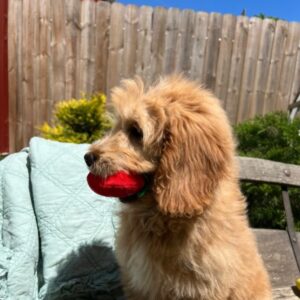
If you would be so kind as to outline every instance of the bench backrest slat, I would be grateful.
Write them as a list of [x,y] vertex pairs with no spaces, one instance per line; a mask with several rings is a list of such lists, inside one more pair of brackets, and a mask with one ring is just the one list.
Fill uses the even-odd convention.
[[240,180],[245,181],[262,182],[271,183],[290,186],[295,186],[300,187],[300,165],[296,165],[277,162],[267,160],[263,159],[244,157],[238,157],[240,168]]

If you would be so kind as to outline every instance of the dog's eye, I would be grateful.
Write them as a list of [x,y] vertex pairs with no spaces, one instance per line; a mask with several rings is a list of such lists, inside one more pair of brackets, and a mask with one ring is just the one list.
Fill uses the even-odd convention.
[[136,124],[132,124],[127,128],[128,132],[129,138],[137,142],[141,142],[143,138],[143,133],[140,127]]

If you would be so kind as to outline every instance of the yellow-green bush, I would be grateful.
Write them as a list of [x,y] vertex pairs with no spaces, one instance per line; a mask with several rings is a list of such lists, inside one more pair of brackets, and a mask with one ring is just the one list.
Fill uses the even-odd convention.
[[84,95],[81,99],[72,99],[59,102],[55,107],[54,114],[53,126],[46,123],[39,128],[41,132],[41,136],[48,139],[64,142],[81,143],[90,143],[102,137],[111,126],[111,124],[106,114],[105,106],[106,102],[106,96],[100,93],[89,96]]

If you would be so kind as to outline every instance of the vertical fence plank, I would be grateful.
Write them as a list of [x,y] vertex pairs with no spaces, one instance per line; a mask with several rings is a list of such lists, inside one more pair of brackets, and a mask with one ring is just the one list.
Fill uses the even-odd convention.
[[138,19],[138,14],[139,12],[137,7],[133,5],[130,5],[125,8],[124,21],[124,66],[123,64],[124,69],[123,73],[125,78],[129,78],[134,76],[136,71],[137,41]]
[[142,6],[139,11],[138,29],[137,42],[137,54],[136,69],[136,73],[143,78],[146,83],[150,82],[151,70],[151,54],[152,32],[152,23],[153,9],[152,7]]
[[65,59],[66,40],[65,39],[65,1],[52,2],[52,9],[53,27],[51,43],[52,61],[52,67],[53,83],[52,87],[53,91],[52,105],[54,105],[56,101],[64,99],[65,93],[65,68],[64,68],[66,60]]
[[6,147],[5,142],[1,140],[2,146],[0,152],[8,151],[14,151],[16,148],[16,141],[17,123],[16,125],[17,117],[17,88],[18,90],[17,81],[17,70],[18,66],[17,61],[17,39],[18,35],[17,30],[17,16],[16,14],[17,10],[17,6],[16,1],[8,1],[8,28],[10,29],[10,33],[8,36],[8,48],[10,52],[8,56],[8,80],[9,86],[8,90],[9,94],[9,100],[4,98],[0,100],[4,101],[8,101],[9,109],[9,148],[5,149]]
[[23,107],[24,106],[23,101],[23,88],[22,81],[23,59],[24,61],[23,52],[23,14],[23,1],[17,1],[15,6],[16,10],[16,16],[20,16],[16,18],[17,45],[17,97],[16,101],[17,119],[16,144],[17,150],[20,150],[23,145]]
[[297,57],[295,65],[295,71],[293,75],[291,91],[290,90],[289,100],[289,104],[293,103],[296,99],[298,96],[300,92],[300,36],[299,32],[300,28],[300,24],[298,22],[297,25],[297,31],[298,41],[299,42],[295,41],[295,49],[296,53],[295,56]]
[[217,13],[213,13],[209,15],[208,36],[206,51],[205,53],[204,78],[204,83],[207,88],[212,89],[215,87],[218,58],[220,43],[222,24],[222,16]]
[[161,7],[154,8],[153,17],[153,30],[151,50],[152,55],[151,56],[151,76],[149,84],[150,84],[157,80],[162,73],[163,69],[164,54],[165,44],[165,30],[167,17],[167,13],[166,9]]
[[39,124],[46,121],[50,121],[50,114],[51,100],[49,91],[52,91],[52,87],[50,84],[49,62],[51,58],[50,50],[51,36],[50,17],[51,19],[50,10],[50,0],[40,0],[40,20],[39,25],[40,29],[39,34],[40,53],[39,57],[39,76],[38,80],[39,88],[39,100],[40,104],[39,107],[40,111],[39,114]]
[[47,81],[47,113],[49,122],[52,123],[52,116],[54,105],[54,91],[53,87],[54,83],[54,74],[53,67],[54,63],[53,46],[53,41],[52,43],[53,37],[54,26],[53,21],[54,23],[52,4],[53,6],[53,1],[51,0],[47,0],[47,2],[46,6],[49,11],[47,13],[48,22],[47,20],[48,28],[48,48],[47,55],[48,53],[47,66],[47,73],[45,74]]
[[23,30],[22,51],[23,60],[22,71],[23,101],[22,113],[23,115],[23,131],[22,142],[25,146],[27,144],[28,140],[33,134],[33,96],[33,66],[32,47],[32,43],[34,35],[34,27],[33,16],[34,2],[30,0],[23,0],[23,22],[22,26]]
[[40,97],[39,99],[40,89],[39,82],[38,82],[40,70],[40,38],[39,40],[40,32],[40,28],[39,23],[40,17],[39,0],[34,0],[33,3],[33,27],[34,25],[33,32],[32,50],[33,64],[33,114],[32,125],[33,135],[37,135],[39,132],[37,125],[39,125],[40,117]]
[[232,56],[233,42],[236,24],[236,17],[229,15],[223,15],[222,27],[221,38],[217,69],[216,74],[216,80],[214,89],[216,96],[222,101],[224,108],[225,106],[226,96],[228,87],[230,67],[231,62],[229,58]]
[[280,20],[276,21],[276,25],[273,44],[270,64],[270,68],[268,77],[267,84],[265,91],[264,105],[263,110],[263,114],[277,109],[277,92],[279,88],[279,83],[282,64],[286,40],[287,37],[288,23]]
[[225,104],[225,108],[227,112],[229,119],[232,124],[236,123],[238,111],[240,90],[242,76],[243,72],[243,68],[247,43],[248,34],[249,26],[249,20],[247,17],[239,16],[236,24],[234,42],[232,54],[231,58],[230,69],[228,87]]
[[165,54],[163,64],[163,73],[166,74],[170,74],[174,72],[175,71],[176,61],[176,53],[177,47],[176,47],[178,35],[179,27],[180,12],[178,9],[170,8],[172,9],[168,9],[167,14],[166,26],[165,37],[165,51],[164,49]]
[[193,48],[192,53],[191,68],[191,72],[190,74],[191,78],[196,79],[203,83],[204,83],[204,67],[205,59],[204,61],[205,52],[207,45],[207,35],[209,15],[206,13],[201,12],[196,14],[195,21],[195,32]]
[[8,83],[8,19],[7,21],[8,15],[8,7],[9,5],[7,0],[3,0],[0,4],[0,82],[1,86],[0,91],[0,108],[1,106],[0,115],[0,152],[8,152],[9,142],[9,105],[8,94],[9,90]]
[[286,41],[286,45],[284,53],[283,62],[281,72],[281,77],[279,83],[279,90],[277,95],[278,99],[277,106],[280,110],[286,110],[288,106],[290,93],[292,86],[296,63],[298,46],[300,37],[299,33],[299,27],[298,23],[292,22],[294,23],[289,23],[288,30],[288,35]]
[[195,14],[192,10],[185,10],[181,12],[180,19],[178,35],[176,49],[178,49],[176,55],[176,65],[175,70],[186,75],[190,75],[192,51],[193,42],[194,38]]
[[82,95],[81,83],[82,81],[82,76],[81,71],[82,73],[81,66],[81,50],[82,32],[82,28],[81,24],[82,18],[82,1],[77,1],[77,5],[76,9],[77,13],[74,17],[78,20],[77,27],[78,29],[76,33],[75,57],[75,97],[78,98]]
[[252,99],[256,68],[256,64],[258,56],[259,44],[261,32],[261,28],[262,20],[257,18],[250,18],[248,37],[246,49],[245,59],[243,69],[243,73],[241,85],[241,90],[239,100],[239,105],[238,116],[237,121],[240,122],[244,120],[249,116],[249,112],[251,112],[252,108],[252,103],[249,101]]
[[107,82],[107,86],[109,90],[118,84],[123,76],[122,72],[123,66],[123,60],[124,44],[123,35],[124,13],[124,6],[115,2],[111,7],[111,14],[110,31],[109,33],[110,37],[109,48],[108,69]]
[[65,53],[66,57],[65,62],[65,93],[64,98],[69,99],[75,97],[76,93],[75,89],[76,71],[77,39],[79,39],[80,15],[80,2],[77,0],[64,0],[65,6],[65,22],[66,20],[65,33],[66,38]]
[[93,89],[93,82],[92,78],[94,78],[94,71],[95,53],[95,49],[93,44],[94,40],[95,28],[94,26],[95,22],[95,1],[81,1],[81,11],[80,26],[81,30],[80,43],[79,68],[79,80],[78,78],[79,86],[79,93],[92,93]]
[[95,43],[96,27],[96,5],[97,1],[89,1],[91,2],[89,8],[89,20],[88,43],[86,51],[86,56],[83,58],[86,60],[87,64],[86,83],[86,88],[85,92],[89,94],[91,94],[95,92],[94,85],[95,71],[96,71],[95,67],[96,53]]
[[108,58],[109,36],[110,7],[111,7],[109,3],[102,1],[96,2],[96,21],[95,46],[96,50],[95,63],[95,72],[94,87],[95,91],[99,91],[107,93],[106,79],[108,70],[108,63],[107,65]]
[[253,118],[257,114],[262,115],[264,108],[264,102],[269,72],[271,59],[273,42],[275,30],[275,21],[270,19],[264,19],[262,24],[260,45],[257,62],[255,79],[254,83],[252,99],[250,100],[252,103],[252,109],[249,113],[249,117]]

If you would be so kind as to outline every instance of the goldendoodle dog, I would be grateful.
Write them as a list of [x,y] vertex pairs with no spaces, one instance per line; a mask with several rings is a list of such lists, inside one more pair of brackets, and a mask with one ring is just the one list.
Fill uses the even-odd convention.
[[146,179],[146,185],[142,193],[122,199],[122,207],[116,245],[116,252],[121,271],[125,294],[128,300],[271,300],[271,289],[268,277],[262,261],[258,253],[255,239],[248,225],[245,200],[240,191],[238,179],[238,168],[235,157],[235,144],[227,117],[219,102],[212,94],[195,83],[180,76],[162,78],[156,85],[146,89],[140,79],[125,80],[120,87],[113,89],[112,100],[116,116],[116,125],[108,136],[92,145],[89,153],[93,160],[90,166],[91,173],[103,176],[108,176],[120,170],[144,175]]

